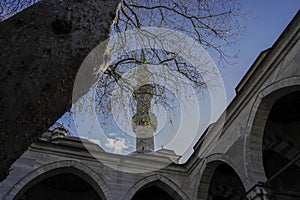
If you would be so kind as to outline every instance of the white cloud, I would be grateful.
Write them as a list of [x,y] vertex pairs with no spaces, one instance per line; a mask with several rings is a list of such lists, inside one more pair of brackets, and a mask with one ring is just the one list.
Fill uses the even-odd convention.
[[113,151],[113,153],[120,154],[124,153],[124,149],[126,149],[130,146],[127,141],[123,138],[118,138],[118,137],[114,139],[109,138],[107,139],[107,143],[104,145],[108,148],[112,149]]
[[[104,146],[112,150],[113,153],[119,154],[128,153],[128,152],[124,151],[128,148],[132,146],[130,143],[130,142],[123,138],[117,137],[113,139],[111,138],[107,138],[107,142]],[[94,139],[83,136],[80,136],[80,138],[86,139],[100,146],[101,146],[101,143],[99,139]]]

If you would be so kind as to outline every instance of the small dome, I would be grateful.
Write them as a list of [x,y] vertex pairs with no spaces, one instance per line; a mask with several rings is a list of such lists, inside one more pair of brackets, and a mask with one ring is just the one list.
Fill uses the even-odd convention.
[[59,137],[64,137],[69,136],[71,135],[69,131],[62,127],[59,127],[55,128],[52,132],[52,139]]

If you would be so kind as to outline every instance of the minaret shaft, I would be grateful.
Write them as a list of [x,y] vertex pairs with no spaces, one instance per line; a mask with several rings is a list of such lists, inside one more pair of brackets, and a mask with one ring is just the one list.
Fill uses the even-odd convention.
[[157,119],[155,115],[151,112],[151,101],[153,97],[153,86],[148,84],[140,87],[134,92],[134,97],[137,103],[137,113],[133,116],[132,120],[132,124],[133,130],[136,135],[136,151],[141,152],[149,152],[154,151],[154,134],[156,130],[157,126]]

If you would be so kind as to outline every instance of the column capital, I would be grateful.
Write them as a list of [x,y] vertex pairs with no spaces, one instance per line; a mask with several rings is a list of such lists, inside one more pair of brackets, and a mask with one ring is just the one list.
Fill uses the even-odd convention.
[[270,191],[263,183],[259,183],[257,184],[250,189],[247,193],[247,199],[250,200],[269,200],[270,198]]

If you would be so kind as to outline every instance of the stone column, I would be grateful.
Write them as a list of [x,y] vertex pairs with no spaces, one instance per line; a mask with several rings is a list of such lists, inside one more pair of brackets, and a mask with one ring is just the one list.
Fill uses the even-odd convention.
[[262,184],[258,184],[256,185],[249,191],[247,195],[247,199],[252,200],[269,200],[270,198],[270,191]]
[[137,103],[137,113],[133,116],[132,121],[132,126],[133,130],[136,135],[136,151],[139,152],[150,152],[154,151],[154,134],[157,128],[157,119],[155,115],[151,112],[151,101],[153,97],[154,91],[153,93],[154,87],[151,85],[147,84],[138,88],[134,93],[134,97]]

